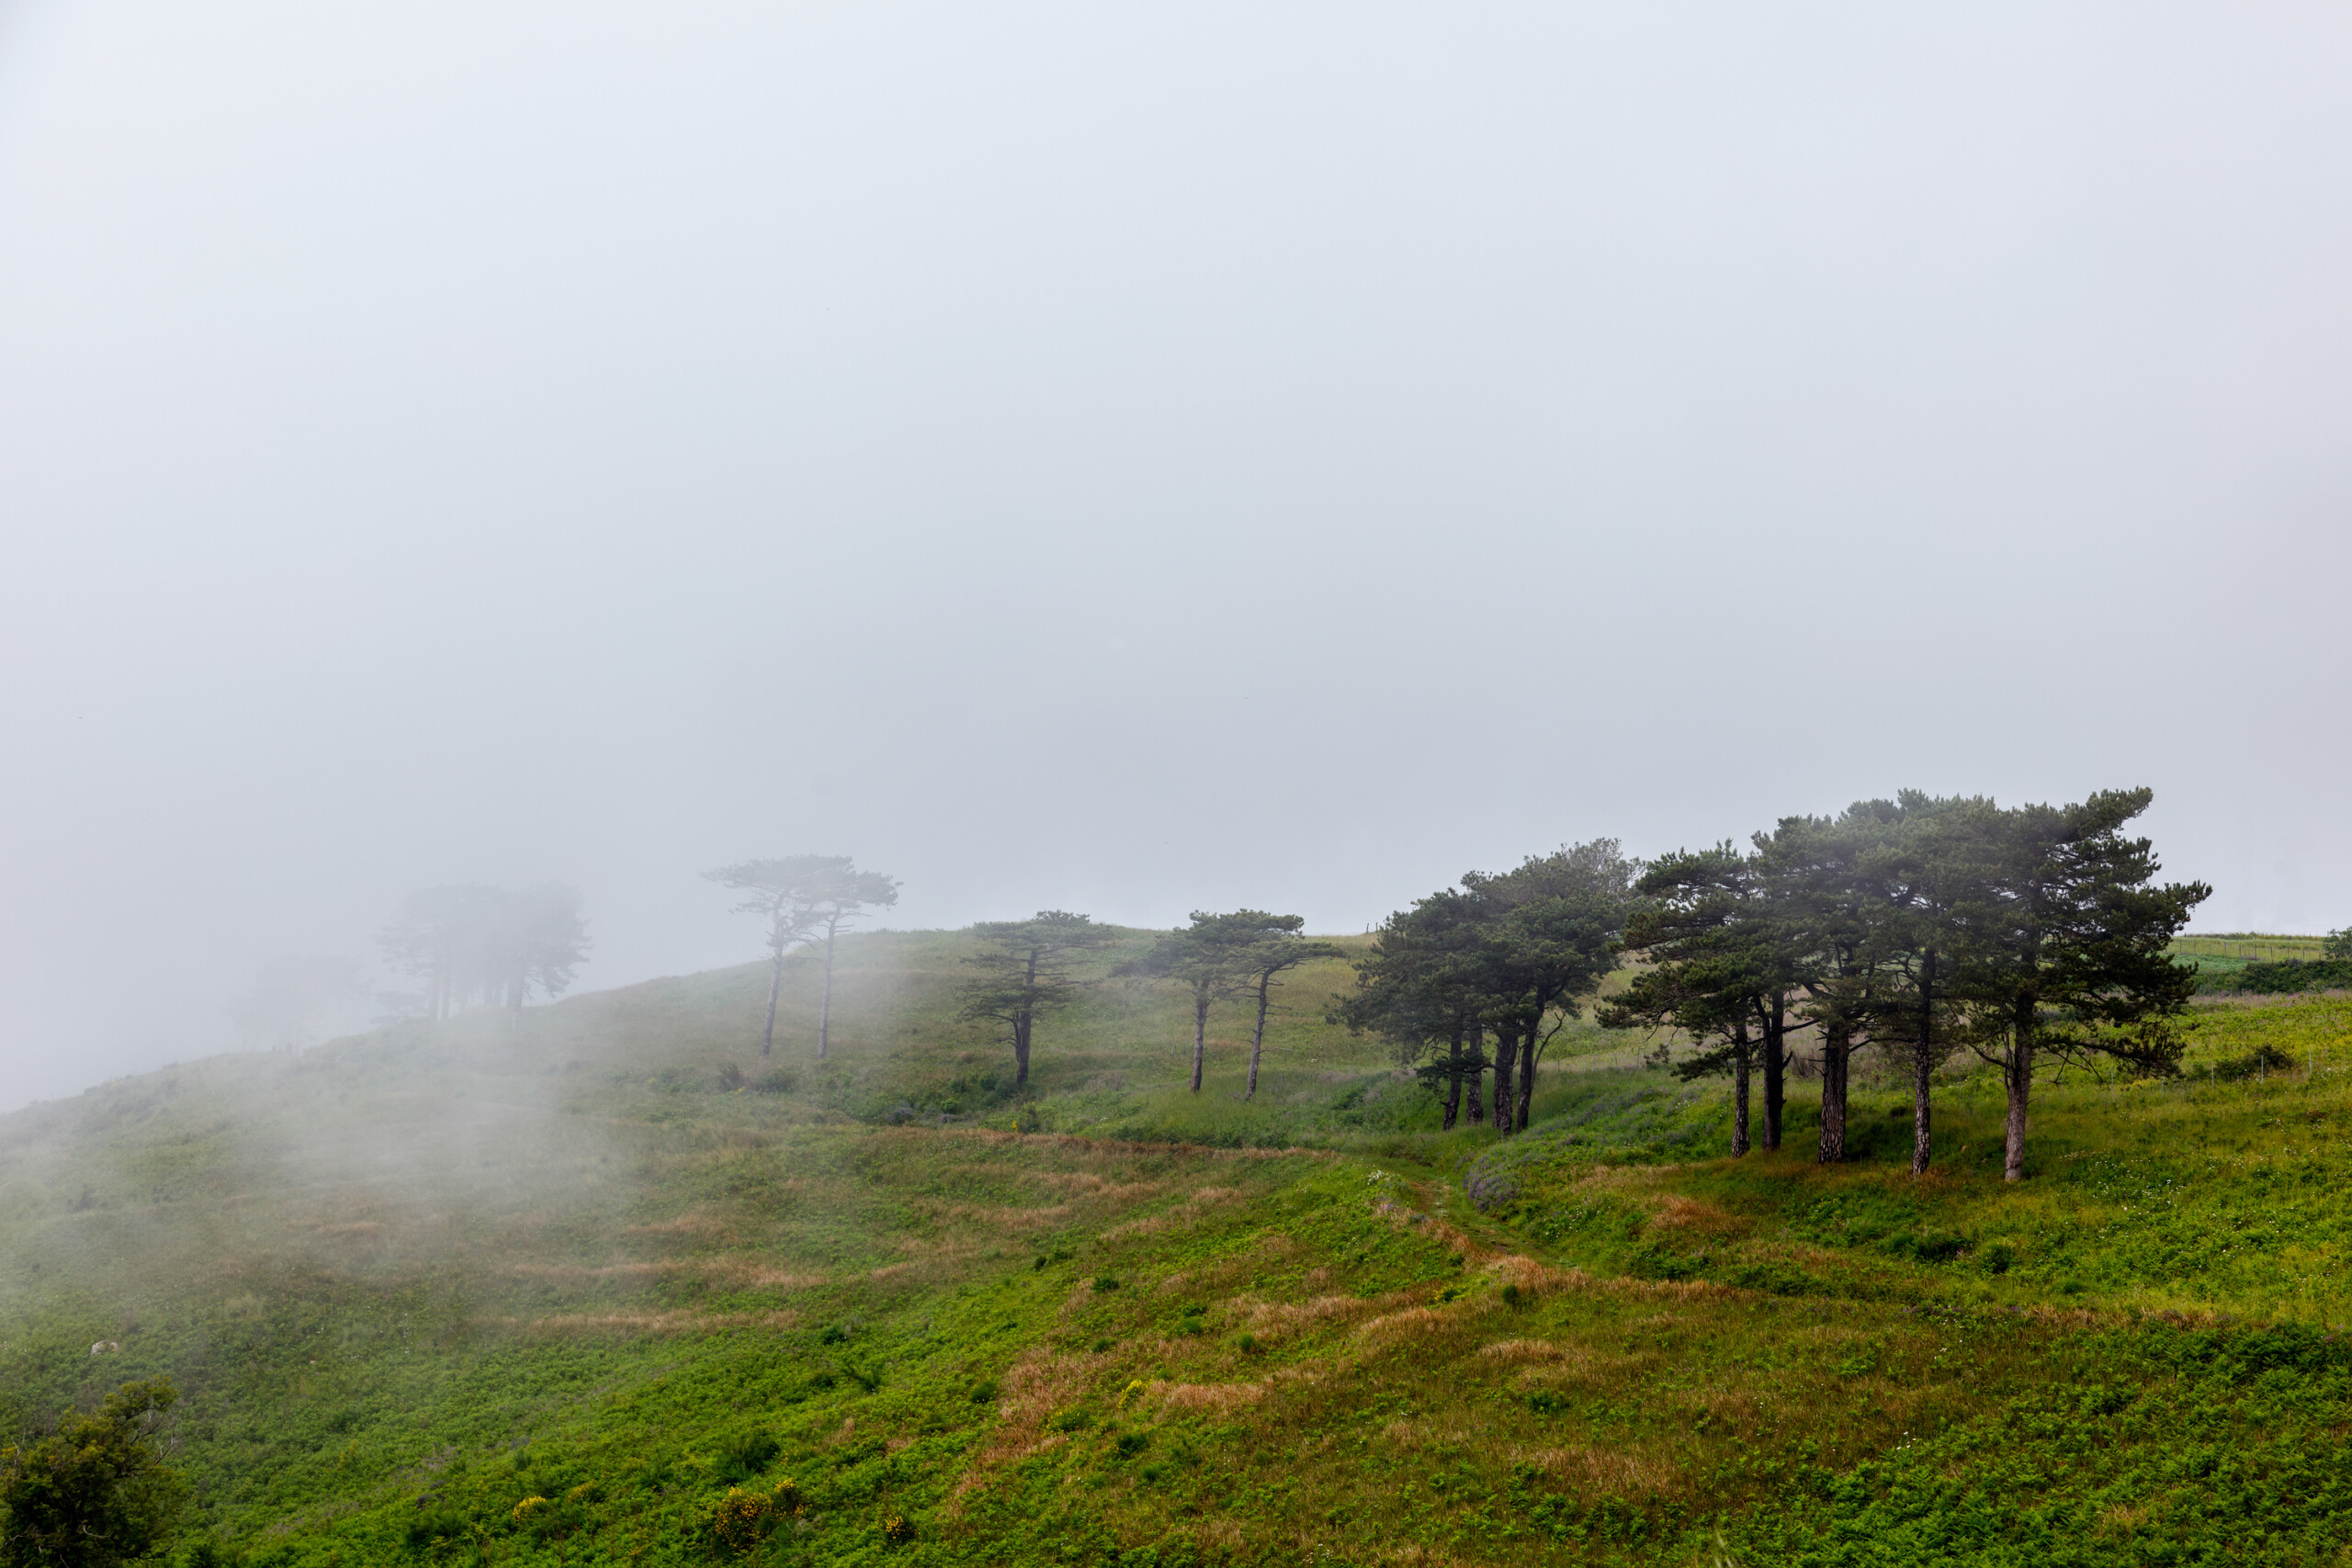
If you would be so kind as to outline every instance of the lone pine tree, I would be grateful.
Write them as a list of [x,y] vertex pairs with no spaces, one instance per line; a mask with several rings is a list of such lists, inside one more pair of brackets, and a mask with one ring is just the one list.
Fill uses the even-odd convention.
[[1048,909],[1026,920],[978,923],[973,929],[983,948],[964,961],[976,971],[959,987],[959,1018],[1003,1024],[1014,1051],[1017,1089],[1028,1081],[1035,1028],[1039,1018],[1071,1002],[1080,986],[1073,968],[1082,955],[1114,942],[1115,933],[1084,915]]

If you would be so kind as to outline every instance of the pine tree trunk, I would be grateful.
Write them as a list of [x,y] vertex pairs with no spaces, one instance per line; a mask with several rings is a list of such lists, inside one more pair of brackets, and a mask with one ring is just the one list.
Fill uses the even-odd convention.
[[1245,1100],[1253,1100],[1258,1082],[1263,1036],[1270,1002],[1271,974],[1261,974],[1257,998],[1256,1015],[1248,1069]]
[[1749,1148],[1750,1086],[1750,1043],[1745,1021],[1735,1025],[1734,1042],[1735,1113],[1732,1153],[1735,1157],[1745,1156]]
[[1205,1021],[1211,1001],[1206,983],[1195,986],[1194,1006],[1195,1015],[1195,1032],[1192,1059],[1191,1090],[1197,1094],[1202,1089],[1204,1061]]
[[1921,973],[1919,1032],[1915,1053],[1913,1092],[1914,1100],[1914,1147],[1911,1168],[1913,1176],[1924,1175],[1929,1167],[1931,1150],[1930,1131],[1931,1087],[1930,1077],[1933,1066],[1932,992],[1936,953],[1931,947],[1924,954]]
[[828,927],[820,996],[820,1007],[817,1057],[820,1060],[826,1059],[829,1045],[830,998],[833,970],[834,942],[839,921],[837,918]]
[[1785,1096],[1786,1046],[1785,998],[1776,996],[1764,1024],[1764,1121],[1762,1147],[1770,1152],[1781,1147]]
[[1509,1028],[1498,1029],[1494,1062],[1495,1077],[1493,1125],[1498,1133],[1508,1135],[1514,1130],[1515,1110],[1513,1093],[1512,1072],[1517,1055],[1517,1039]]
[[779,944],[774,951],[771,973],[771,983],[767,997],[765,1021],[761,1055],[763,1061],[771,1056],[775,1017],[780,989],[781,972],[785,957],[783,948]]
[[1484,1032],[1482,1027],[1473,1026],[1467,1030],[1466,1039],[1469,1046],[1467,1081],[1468,1096],[1468,1120],[1472,1125],[1483,1125],[1485,1122],[1484,1099]]
[[1449,1086],[1444,1106],[1442,1130],[1452,1130],[1457,1122],[1463,1090],[1463,1043],[1461,1029],[1457,1026],[1451,1040],[1449,1055]]
[[1532,1112],[1532,1100],[1535,1080],[1536,1056],[1538,1043],[1535,1030],[1532,1026],[1523,1037],[1520,1053],[1521,1060],[1517,1098],[1516,1131],[1524,1131],[1529,1127]]
[[1024,970],[1023,1001],[1014,1012],[1013,1032],[1016,1058],[1016,1089],[1025,1087],[1029,1074],[1030,1055],[1037,985],[1037,976],[1043,949],[1033,945],[1029,950]]
[[1822,1064],[1822,1099],[1817,1163],[1839,1163],[1846,1155],[1847,1084],[1850,1038],[1843,1021],[1825,1024]]
[[2005,1074],[2007,1097],[2004,1181],[2017,1182],[2024,1178],[2024,1154],[2033,1051],[2033,1021],[2036,1010],[2031,1000],[2019,1003],[2013,1023],[2013,1041]]

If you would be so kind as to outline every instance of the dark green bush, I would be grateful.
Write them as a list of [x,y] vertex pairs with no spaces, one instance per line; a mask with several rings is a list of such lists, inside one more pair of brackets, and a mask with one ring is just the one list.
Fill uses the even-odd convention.
[[719,1479],[734,1484],[747,1481],[763,1471],[781,1450],[781,1442],[772,1432],[762,1429],[732,1435],[722,1442],[713,1473]]

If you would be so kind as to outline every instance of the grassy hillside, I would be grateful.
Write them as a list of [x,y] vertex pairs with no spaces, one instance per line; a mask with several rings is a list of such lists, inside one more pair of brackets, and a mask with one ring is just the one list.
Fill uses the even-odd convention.
[[[2199,971],[2200,993],[2227,995],[2242,988],[2241,981],[2251,979],[2255,989],[2275,991],[2323,988],[2313,983],[2323,976],[2284,976],[2263,973],[2278,965],[2310,964],[2325,960],[2324,937],[2252,933],[2223,933],[2178,937],[2173,943],[2172,953],[2193,963]],[[2343,988],[2332,975],[2323,977],[2338,988]]]
[[131,1377],[169,1373],[184,1391],[173,1442],[201,1504],[180,1556],[202,1564],[880,1562],[2335,1562],[2351,1561],[2352,1004],[2327,998],[2199,1012],[2188,1077],[2154,1087],[2074,1077],[2038,1091],[2031,1181],[2000,1184],[1998,1087],[1962,1074],[1940,1091],[1937,1173],[1908,1178],[1908,1108],[1892,1085],[1857,1097],[1858,1161],[1814,1168],[1801,1082],[1788,1152],[1725,1160],[1721,1096],[1639,1068],[1637,1043],[1585,1031],[1566,1040],[1527,1138],[1436,1133],[1433,1106],[1373,1047],[1317,1021],[1344,964],[1303,974],[1274,1026],[1258,1101],[1238,1100],[1246,1017],[1220,1015],[1206,1091],[1184,1089],[1189,1017],[1170,990],[1111,981],[1041,1032],[1032,1095],[1011,1095],[1009,1054],[951,1010],[961,937],[875,932],[846,946],[833,1061],[809,1061],[812,987],[796,973],[775,1060],[754,1055],[764,974],[752,966],[343,1042],[305,1055],[193,1063],[0,1120],[0,1428],[14,1430]]

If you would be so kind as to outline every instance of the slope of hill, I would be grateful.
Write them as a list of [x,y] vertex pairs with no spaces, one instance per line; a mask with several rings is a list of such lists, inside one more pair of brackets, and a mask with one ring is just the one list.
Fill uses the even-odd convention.
[[1189,1016],[1168,990],[1109,981],[1040,1035],[1034,1095],[1012,1098],[1004,1050],[952,1016],[960,936],[874,932],[846,946],[833,1060],[809,1061],[808,976],[796,975],[775,1061],[752,1050],[765,976],[755,965],[341,1042],[303,1055],[196,1062],[0,1120],[0,1427],[13,1431],[130,1377],[169,1374],[184,1391],[173,1443],[200,1505],[180,1555],[196,1564],[875,1562],[2330,1562],[2352,1549],[2352,1004],[2324,999],[2200,1012],[2188,1077],[2174,1084],[2053,1083],[2038,1100],[2032,1181],[1999,1183],[1997,1089],[1962,1075],[1942,1090],[1938,1172],[1909,1179],[1907,1108],[1894,1092],[1858,1097],[1860,1159],[1815,1168],[1801,1108],[1786,1152],[1723,1160],[1720,1098],[1636,1067],[1624,1040],[1583,1032],[1549,1069],[1532,1134],[1440,1134],[1430,1100],[1367,1043],[1317,1021],[1342,964],[1302,975],[1275,1026],[1258,1101],[1238,1100],[1242,1017],[1220,1014],[1208,1089],[1184,1089]]

